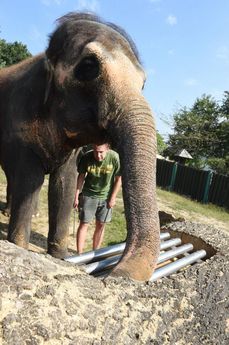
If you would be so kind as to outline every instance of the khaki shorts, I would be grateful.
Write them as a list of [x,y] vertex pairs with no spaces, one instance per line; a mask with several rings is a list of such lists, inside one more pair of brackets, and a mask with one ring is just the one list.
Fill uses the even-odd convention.
[[107,200],[102,200],[95,198],[89,197],[82,194],[81,193],[79,200],[79,220],[84,223],[90,223],[94,218],[98,221],[102,223],[107,223],[111,221],[112,215],[112,208],[107,208]]

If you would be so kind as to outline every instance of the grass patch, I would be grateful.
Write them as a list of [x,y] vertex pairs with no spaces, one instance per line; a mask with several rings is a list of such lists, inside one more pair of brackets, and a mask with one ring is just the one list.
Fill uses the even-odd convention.
[[120,192],[117,199],[117,203],[113,210],[112,220],[111,223],[107,224],[106,227],[104,238],[104,244],[105,246],[114,244],[119,243],[125,241],[126,237],[126,224],[124,212],[124,208],[122,198]]
[[170,208],[171,212],[177,217],[182,217],[183,215],[185,219],[190,220],[197,220],[206,218],[207,219],[214,225],[214,221],[224,223],[225,227],[229,229],[229,212],[225,208],[221,207],[211,204],[203,204],[199,202],[194,201],[184,196],[179,195],[173,192],[170,192],[157,188],[157,197],[160,205]]

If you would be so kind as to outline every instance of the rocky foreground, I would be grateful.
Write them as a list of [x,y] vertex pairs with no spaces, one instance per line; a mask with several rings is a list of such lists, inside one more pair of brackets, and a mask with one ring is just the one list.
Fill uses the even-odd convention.
[[[0,344],[6,345],[36,345],[40,344],[61,345],[139,344],[176,345],[182,344],[189,345],[217,344],[221,345],[229,343],[228,335],[229,327],[227,304],[229,280],[228,275],[228,253],[229,235],[213,227],[190,223],[178,222],[165,226],[165,230],[171,229],[171,233],[191,235],[198,246],[207,245],[209,259],[193,266],[181,272],[153,283],[135,283],[129,280],[108,278],[105,282],[89,276],[80,268],[66,262],[55,259],[49,256],[26,251],[6,241],[0,241]],[[198,242],[198,238],[205,240]]]

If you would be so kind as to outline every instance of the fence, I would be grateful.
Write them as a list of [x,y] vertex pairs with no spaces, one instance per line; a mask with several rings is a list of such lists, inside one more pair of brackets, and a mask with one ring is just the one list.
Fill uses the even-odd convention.
[[222,175],[213,173],[209,171],[200,170],[182,165],[178,163],[168,161],[160,159],[157,159],[157,185],[170,191],[173,191],[179,194],[188,196],[192,199],[205,203],[209,202],[224,207],[229,208],[229,177]]

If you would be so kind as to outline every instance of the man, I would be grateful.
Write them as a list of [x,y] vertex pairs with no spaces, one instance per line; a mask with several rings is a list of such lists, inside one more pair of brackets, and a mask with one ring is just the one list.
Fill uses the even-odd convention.
[[[77,232],[77,248],[78,254],[81,254],[83,251],[89,224],[95,216],[96,222],[93,238],[93,250],[100,248],[104,236],[105,224],[106,223],[111,221],[112,209],[115,205],[117,193],[120,189],[121,185],[120,166],[119,157],[117,153],[109,148],[109,144],[105,143],[100,145],[93,145],[93,150],[86,153],[81,159],[78,166],[78,177],[74,205],[76,209],[79,205],[79,215],[80,223]],[[82,195],[80,193],[82,189]]]

